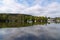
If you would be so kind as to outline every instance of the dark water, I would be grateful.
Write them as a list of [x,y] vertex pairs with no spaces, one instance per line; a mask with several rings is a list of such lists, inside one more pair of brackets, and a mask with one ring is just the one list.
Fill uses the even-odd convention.
[[11,22],[7,23],[0,23],[0,28],[11,28],[22,27],[28,27],[34,25],[39,25],[37,24],[41,25],[44,25],[48,23],[46,22],[38,22],[34,23],[30,22],[32,23],[22,22]]
[[30,25],[26,27],[25,25],[25,27],[13,28],[0,28],[0,40],[60,40],[60,23],[49,23],[47,24],[40,24]]

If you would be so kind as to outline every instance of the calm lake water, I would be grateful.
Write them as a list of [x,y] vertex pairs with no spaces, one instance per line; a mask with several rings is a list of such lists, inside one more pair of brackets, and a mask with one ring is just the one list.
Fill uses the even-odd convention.
[[43,24],[40,25],[40,24],[31,25],[23,27],[13,28],[0,28],[0,40],[60,40],[60,23],[49,23],[45,24],[41,25]]

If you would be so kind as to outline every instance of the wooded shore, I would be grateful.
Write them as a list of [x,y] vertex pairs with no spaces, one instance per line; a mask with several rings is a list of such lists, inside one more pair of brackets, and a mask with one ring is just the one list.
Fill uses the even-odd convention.
[[28,21],[37,22],[47,22],[48,17],[47,19],[47,17],[42,17],[44,16],[40,17],[30,15],[22,14],[0,14],[0,22],[30,22]]

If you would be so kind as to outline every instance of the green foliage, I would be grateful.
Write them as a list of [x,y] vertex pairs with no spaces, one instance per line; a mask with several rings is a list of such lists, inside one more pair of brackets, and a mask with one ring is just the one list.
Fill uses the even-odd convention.
[[34,22],[36,20],[38,22],[43,21],[41,22],[47,21],[48,18],[43,16],[38,17],[36,16],[29,15],[23,14],[0,14],[0,19],[5,20],[9,20],[10,22],[13,21],[11,22],[17,21],[19,22],[20,20],[20,22],[25,21],[23,22],[32,21]]
[[[35,23],[36,24],[36,23],[40,23],[41,24],[41,23],[43,24],[48,21],[47,20],[48,18],[47,17],[41,16],[40,17],[37,17],[38,16],[26,15],[26,14],[0,14],[0,22],[2,23],[2,26],[4,27],[5,26],[11,27],[12,26],[14,27],[14,26],[21,26],[24,25],[24,26],[26,25],[29,24],[29,25],[33,25],[29,23],[28,22],[32,21],[33,24]],[[3,23],[1,22],[2,19]],[[35,23],[35,20],[36,20],[36,23]],[[4,22],[4,21],[7,21],[7,22]],[[42,23],[43,21],[44,23]],[[27,22],[27,21],[29,21]]]

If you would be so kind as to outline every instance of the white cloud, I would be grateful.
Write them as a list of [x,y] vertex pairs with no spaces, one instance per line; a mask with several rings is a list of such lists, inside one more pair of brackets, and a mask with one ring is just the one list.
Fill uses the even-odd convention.
[[26,9],[25,8],[25,13],[28,13],[36,16],[37,15],[41,15],[39,14],[43,13],[44,10],[43,9],[39,4],[37,4],[33,6]]
[[[40,3],[42,3],[43,0],[35,0],[34,5],[30,7],[29,8],[27,4],[21,4],[16,2],[16,0],[4,0],[0,2],[4,5],[2,5],[0,3],[0,13],[20,13],[29,14],[37,16],[50,16],[51,17],[60,15],[60,4],[56,2],[52,2],[52,3],[44,7],[42,7]],[[25,2],[26,2],[26,1],[25,0]]]
[[52,3],[46,7],[47,14],[45,15],[47,16],[54,17],[60,15],[60,4],[56,3],[58,2],[54,2]]
[[2,6],[0,6],[0,13],[19,13],[23,11],[21,10],[23,10],[27,7],[25,5],[19,4],[14,1],[16,0],[4,0],[2,1],[4,5]]
[[[24,11],[27,7],[28,9],[28,5],[25,0],[24,3],[26,4],[22,4],[15,2],[18,0],[2,0],[4,1],[0,1],[4,4],[2,5],[0,4],[1,5],[0,8],[0,13],[24,13],[26,11]],[[41,1],[39,0],[35,0],[34,4],[39,4],[37,2]],[[27,14],[29,14],[28,12]]]
[[58,2],[54,2],[45,7],[43,7],[38,4],[36,4],[36,5],[29,8],[25,9],[25,12],[36,16],[47,16],[54,17],[60,15],[60,4],[56,3]]

